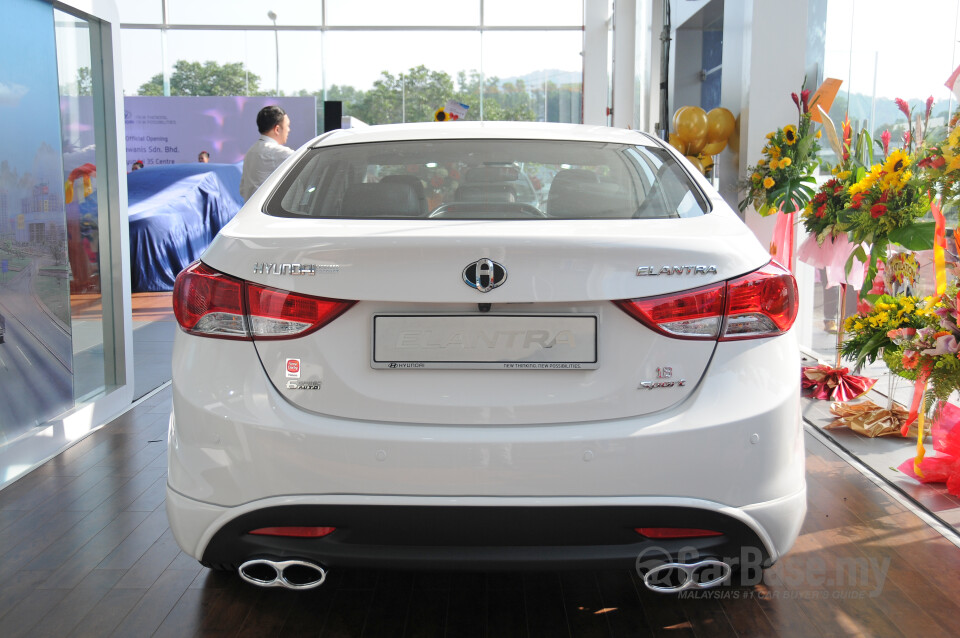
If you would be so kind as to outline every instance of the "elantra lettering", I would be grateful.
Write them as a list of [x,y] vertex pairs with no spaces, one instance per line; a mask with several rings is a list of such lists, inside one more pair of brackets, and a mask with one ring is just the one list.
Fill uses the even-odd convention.
[[554,334],[547,330],[517,330],[465,332],[445,332],[426,330],[407,330],[399,333],[396,348],[409,348],[444,349],[452,348],[465,349],[495,348],[502,347],[511,348],[517,346],[528,349],[538,344],[541,348],[547,349],[559,346],[576,347],[575,338],[570,330],[562,330]]
[[639,266],[637,272],[637,276],[681,275],[701,275],[718,274],[717,265],[691,265],[665,266]]

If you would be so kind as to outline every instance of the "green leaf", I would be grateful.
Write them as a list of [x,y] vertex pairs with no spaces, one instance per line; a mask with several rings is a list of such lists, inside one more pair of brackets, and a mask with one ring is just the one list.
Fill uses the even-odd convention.
[[900,245],[910,250],[916,251],[933,249],[934,244],[935,222],[916,222],[892,231],[887,235],[890,242]]
[[876,359],[879,349],[887,343],[888,338],[884,332],[878,332],[871,337],[864,345],[858,354],[855,364],[855,371],[860,371],[868,358],[872,361]]

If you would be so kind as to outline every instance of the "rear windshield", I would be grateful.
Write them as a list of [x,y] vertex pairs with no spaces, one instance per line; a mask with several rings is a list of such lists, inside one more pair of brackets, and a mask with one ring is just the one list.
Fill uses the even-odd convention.
[[292,169],[268,203],[266,212],[274,216],[365,219],[592,219],[671,218],[701,216],[709,210],[702,193],[669,152],[659,147],[604,143],[516,140],[456,140],[352,144],[311,149]]

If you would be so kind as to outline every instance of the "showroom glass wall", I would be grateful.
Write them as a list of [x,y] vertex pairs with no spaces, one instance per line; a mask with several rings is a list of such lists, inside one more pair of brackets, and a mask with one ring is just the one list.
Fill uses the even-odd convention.
[[115,126],[119,89],[113,73],[113,9],[101,0],[84,1],[82,11],[70,3],[41,0],[10,0],[4,3],[4,18],[0,28],[0,111],[8,124],[0,133],[0,370],[0,487],[92,430],[131,402],[128,309],[123,292],[126,257],[122,248],[124,195],[119,191],[119,144]]
[[516,119],[570,122],[581,122],[583,23],[583,0],[468,0],[441,6],[427,0],[373,0],[275,1],[266,4],[255,0],[215,0],[199,3],[188,0],[118,0],[124,52],[124,94],[137,95],[154,77],[168,83],[177,61],[243,63],[245,94],[317,95],[320,106],[325,98],[344,101],[344,112],[372,124],[422,120],[452,96],[469,105],[468,119]]
[[[884,130],[890,130],[892,139],[891,147],[902,147],[907,121],[894,102],[895,97],[905,99],[912,106],[918,106],[931,96],[935,99],[929,135],[945,138],[948,115],[958,108],[957,100],[943,84],[960,62],[960,50],[957,42],[960,31],[960,3],[956,0],[918,0],[910,4],[910,15],[924,17],[916,27],[904,27],[903,36],[908,33],[922,41],[922,46],[912,48],[897,44],[889,28],[891,17],[902,15],[906,5],[897,0],[828,0],[823,77],[840,79],[844,82],[830,112],[831,117],[838,125],[848,114],[854,131],[865,127],[876,140]],[[807,334],[804,345],[825,360],[834,361],[836,344],[836,323],[840,320],[839,286],[825,287],[829,282],[825,270],[815,274],[812,321],[812,333]],[[932,256],[920,252],[920,288],[923,295],[932,291]],[[849,316],[856,311],[856,293],[850,290],[843,316]],[[948,227],[957,227],[957,211],[947,211]],[[834,157],[826,150],[823,159],[833,163]]]

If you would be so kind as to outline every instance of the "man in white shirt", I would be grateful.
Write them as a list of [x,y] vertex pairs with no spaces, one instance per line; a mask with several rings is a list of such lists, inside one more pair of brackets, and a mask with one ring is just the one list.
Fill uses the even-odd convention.
[[261,135],[245,155],[239,193],[247,201],[260,186],[286,158],[293,154],[293,150],[285,146],[290,130],[290,118],[280,106],[270,105],[260,110],[257,116],[257,126]]

